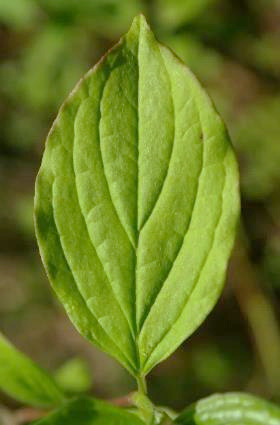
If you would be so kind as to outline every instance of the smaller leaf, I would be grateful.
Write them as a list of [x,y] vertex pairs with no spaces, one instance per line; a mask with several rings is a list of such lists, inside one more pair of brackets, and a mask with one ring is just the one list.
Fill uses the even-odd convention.
[[34,425],[143,425],[144,423],[135,414],[111,405],[99,400],[83,397],[70,402],[55,412],[44,418],[34,423]]
[[4,336],[0,334],[0,389],[17,400],[34,406],[45,407],[59,405],[64,399],[64,395],[50,375],[40,368],[27,357],[10,344]]
[[91,380],[90,371],[87,363],[82,359],[77,357],[71,359],[65,363],[56,371],[55,375],[55,379],[59,386],[67,392],[72,393],[80,393],[88,391],[91,387],[92,383]]
[[225,394],[216,394],[200,400],[184,410],[177,418],[175,423],[183,425],[280,425],[280,409],[279,407],[257,397],[243,393],[229,393]]

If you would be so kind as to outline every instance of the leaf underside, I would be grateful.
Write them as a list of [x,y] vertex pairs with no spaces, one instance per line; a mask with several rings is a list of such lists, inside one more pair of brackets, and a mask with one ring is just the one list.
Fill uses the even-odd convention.
[[225,127],[209,99],[187,67],[166,48],[156,41],[143,16],[135,18],[130,30],[110,52],[83,78],[63,105],[49,134],[41,167],[36,183],[35,210],[36,231],[41,253],[50,281],[72,320],[81,333],[103,350],[114,356],[135,376],[144,375],[156,364],[171,354],[201,323],[214,305],[221,291],[229,255],[232,247],[239,204],[237,166]]
[[226,394],[216,394],[199,401],[192,406],[188,408],[176,419],[175,423],[182,425],[280,425],[280,407],[254,396],[243,393],[228,393]]

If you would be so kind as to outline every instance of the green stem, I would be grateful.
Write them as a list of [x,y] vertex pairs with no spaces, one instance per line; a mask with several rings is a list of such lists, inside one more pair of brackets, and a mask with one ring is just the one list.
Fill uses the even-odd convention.
[[146,381],[144,376],[138,376],[137,379],[138,388],[138,392],[135,392],[132,397],[132,400],[134,404],[139,410],[140,415],[144,423],[148,425],[153,425],[154,421],[155,407],[151,401],[147,396],[147,388]]
[[138,378],[137,376],[137,382],[139,394],[140,393],[144,395],[147,395],[147,385],[146,381],[145,376],[139,376]]

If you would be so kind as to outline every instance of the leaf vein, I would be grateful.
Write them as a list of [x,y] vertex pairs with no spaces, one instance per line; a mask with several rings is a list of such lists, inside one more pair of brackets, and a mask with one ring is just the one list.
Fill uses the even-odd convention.
[[163,340],[180,319],[184,311],[186,305],[197,285],[200,279],[200,278],[208,259],[214,245],[217,231],[220,222],[223,214],[223,209],[224,201],[223,203],[224,192],[226,180],[226,172],[224,164],[224,160],[223,162],[223,169],[225,177],[224,178],[222,193],[221,192],[222,204],[221,211],[218,217],[213,235],[212,241],[208,252],[205,257],[197,278],[192,288],[190,293],[188,295],[181,310],[177,316],[175,320],[171,325],[164,333],[150,354],[148,359],[146,361],[144,366],[144,368],[147,363],[149,359],[153,354],[156,349]]
[[[202,149],[202,153],[201,164],[197,181],[196,188],[196,192],[191,209],[190,217],[187,224],[186,229],[182,238],[181,242],[180,242],[171,265],[171,266],[164,279],[162,280],[160,288],[156,294],[154,296],[147,311],[143,317],[140,332],[141,332],[150,313],[152,308],[158,297],[165,283],[172,271],[177,259],[179,255],[184,242],[184,238],[185,238],[188,232],[191,221],[191,217],[197,200],[199,183],[203,169],[203,167],[204,145],[202,144],[203,148]],[[193,125],[189,127],[190,130],[193,126]]]
[[[166,183],[169,172],[170,167],[169,166],[171,161],[174,154],[175,136],[175,112],[174,103],[172,95],[171,96],[172,107],[173,125],[173,140],[172,147],[169,159],[169,161],[163,180],[158,194],[153,206],[145,220],[143,222],[139,230],[139,234],[142,231],[152,215],[160,199]],[[169,75],[168,74],[166,70],[166,72],[170,81]],[[170,83],[170,92],[171,90],[171,81]]]
[[[76,288],[86,305],[91,316],[97,321],[104,332],[116,347],[118,347],[124,358],[133,371],[134,367],[131,361],[127,356],[121,347],[115,342],[111,336],[99,322],[98,319],[88,307],[87,305],[87,301],[83,295],[80,289],[76,279],[74,275],[73,271],[67,258],[66,253],[63,246],[62,239],[61,235],[59,231],[56,223],[54,218],[54,223],[56,231],[60,241],[60,245],[64,258],[75,283]],[[55,175],[54,178],[52,185],[52,197],[51,202],[53,208],[53,186],[56,179]],[[102,345],[101,344],[100,341],[98,344]],[[105,347],[102,348],[105,349]]]
[[[135,339],[133,334],[132,329],[127,316],[123,309],[122,305],[116,296],[112,285],[101,258],[90,236],[90,235],[85,215],[84,214],[81,205],[79,196],[79,192],[77,186],[77,176],[75,172],[74,160],[73,156],[74,150],[73,148],[72,153],[73,169],[75,185],[76,193],[80,211],[83,218],[89,239],[94,250],[101,265],[108,282],[111,288],[113,296],[121,311],[128,325],[129,333],[133,340]],[[99,128],[101,117],[101,111],[99,111],[98,135],[99,145],[98,143],[99,149],[100,147],[100,132]],[[101,104],[105,87],[107,82],[105,81],[101,95],[100,104]],[[108,188],[109,189],[109,185],[106,176],[105,171],[104,175]],[[101,148],[100,151],[103,168],[104,172],[104,164],[102,157]],[[114,208],[114,205],[111,197],[112,204]],[[109,195],[111,190],[108,189]],[[90,97],[90,93],[88,93],[88,97]],[[75,132],[74,134],[74,141],[75,139]]]
[[[100,157],[101,159],[104,176],[108,190],[109,195],[112,206],[116,214],[116,216],[127,238],[133,249],[134,250],[136,249],[135,242],[134,244],[133,238],[131,238],[124,225],[123,224],[116,207],[114,201],[113,203],[113,198],[111,192],[109,182],[106,174],[104,161],[102,153],[101,145],[100,130],[100,124],[102,115],[101,112],[101,108],[99,111],[99,123],[98,127],[99,147]],[[108,78],[107,81],[105,81],[100,101],[100,105],[101,105],[105,88],[108,81]]]

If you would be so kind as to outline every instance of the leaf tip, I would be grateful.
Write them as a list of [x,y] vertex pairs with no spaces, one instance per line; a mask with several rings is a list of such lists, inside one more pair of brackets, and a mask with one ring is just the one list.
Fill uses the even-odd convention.
[[130,30],[131,31],[135,31],[140,32],[140,30],[141,28],[150,29],[149,25],[148,24],[145,16],[143,13],[139,13],[139,14],[135,16],[132,22],[132,24]]

